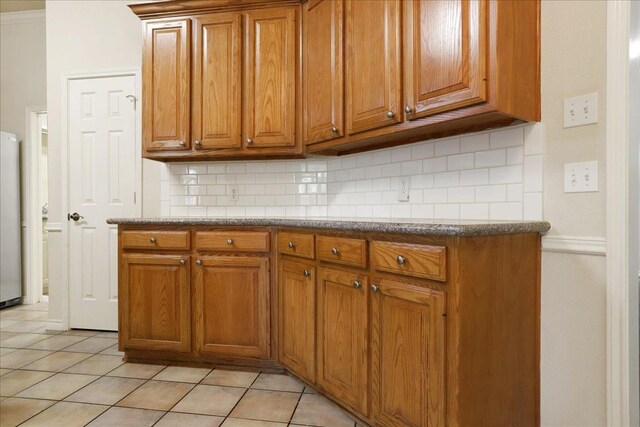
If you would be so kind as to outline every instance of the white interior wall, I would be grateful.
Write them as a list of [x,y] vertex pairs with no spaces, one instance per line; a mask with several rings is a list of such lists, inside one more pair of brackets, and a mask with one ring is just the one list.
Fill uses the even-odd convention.
[[[606,6],[604,1],[579,1],[547,0],[542,3],[542,96],[544,155],[544,218],[552,223],[551,237],[573,236],[602,239],[604,235],[604,185],[605,145],[604,130]],[[546,251],[543,256],[542,301],[542,390],[541,413],[542,425],[606,425],[605,352],[605,285],[603,256]],[[139,20],[126,8],[127,1],[89,2],[47,1],[47,61],[51,182],[50,187],[51,220],[61,222],[66,214],[60,210],[59,187],[61,172],[59,168],[61,80],[65,72],[106,68],[140,66],[141,36]],[[600,163],[600,193],[566,195],[562,190],[563,163],[597,159]],[[597,91],[600,99],[599,124],[570,129],[562,129],[562,98]],[[51,280],[51,318],[61,320],[64,302],[59,300],[62,272],[55,268],[66,260],[63,234],[59,233],[52,245]],[[160,211],[160,167],[150,162],[143,175],[145,216],[156,216]]]

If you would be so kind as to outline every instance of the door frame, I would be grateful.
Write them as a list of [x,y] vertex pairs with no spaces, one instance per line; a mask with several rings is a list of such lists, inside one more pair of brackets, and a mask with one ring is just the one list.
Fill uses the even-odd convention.
[[631,143],[630,101],[639,102],[630,95],[630,71],[631,1],[612,1],[607,3],[607,21],[606,152],[607,156],[606,175],[606,224],[607,242],[606,275],[607,327],[606,331],[607,425],[612,426],[629,426],[638,424],[638,298],[638,191],[637,187],[638,173],[638,147]]
[[23,159],[21,162],[25,168],[24,174],[28,184],[23,187],[26,201],[25,205],[26,209],[22,226],[26,227],[25,234],[25,247],[22,252],[27,255],[24,260],[24,272],[25,270],[23,304],[33,304],[42,301],[42,272],[43,264],[42,241],[42,220],[41,207],[39,201],[39,194],[40,186],[39,179],[40,150],[36,149],[35,144],[40,139],[36,136],[39,132],[38,119],[39,114],[47,113],[47,105],[34,105],[25,107],[25,135],[23,141],[24,151],[22,155]]
[[69,190],[68,186],[71,181],[69,174],[69,128],[68,124],[69,116],[69,104],[68,104],[70,85],[72,81],[113,77],[133,76],[135,80],[135,127],[135,151],[140,156],[136,158],[135,185],[137,197],[136,202],[136,217],[141,217],[142,211],[142,183],[141,130],[142,123],[141,106],[141,72],[140,67],[127,67],[125,68],[114,68],[72,72],[62,75],[61,106],[61,127],[60,154],[61,182],[60,189],[61,193],[60,198],[60,222],[61,230],[64,235],[62,240],[64,244],[63,253],[64,258],[63,283],[60,296],[62,303],[62,324],[50,325],[54,329],[68,329],[70,322],[70,259],[69,254],[70,246],[69,221],[64,221],[64,217],[69,211]]

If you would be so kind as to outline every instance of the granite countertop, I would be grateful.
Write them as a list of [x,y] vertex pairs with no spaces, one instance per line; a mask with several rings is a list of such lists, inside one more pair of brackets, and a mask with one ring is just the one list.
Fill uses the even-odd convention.
[[550,229],[550,223],[545,221],[453,221],[449,220],[381,219],[359,219],[343,218],[339,219],[325,218],[284,218],[280,217],[268,218],[195,217],[166,217],[162,218],[109,218],[106,223],[122,225],[175,226],[221,226],[288,227],[367,232],[375,232],[426,235],[469,236],[525,233],[536,232],[543,234]]

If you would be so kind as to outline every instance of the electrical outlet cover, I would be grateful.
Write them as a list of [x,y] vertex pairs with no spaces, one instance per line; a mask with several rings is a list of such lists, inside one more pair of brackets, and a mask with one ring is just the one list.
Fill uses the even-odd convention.
[[586,95],[564,99],[564,128],[580,126],[597,123],[598,121],[597,107],[598,98],[597,93],[591,93]]
[[564,190],[566,193],[587,192],[598,192],[598,161],[590,161],[589,162],[573,163],[564,164]]
[[400,181],[398,192],[398,201],[403,202],[408,202],[409,200],[409,179],[407,178],[401,178]]

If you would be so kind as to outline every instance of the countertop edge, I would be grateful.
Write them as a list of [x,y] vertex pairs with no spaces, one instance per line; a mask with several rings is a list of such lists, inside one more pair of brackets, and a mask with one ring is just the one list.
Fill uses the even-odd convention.
[[118,225],[181,226],[240,226],[273,227],[307,228],[343,231],[372,232],[422,235],[469,236],[479,236],[524,233],[546,233],[551,227],[550,223],[545,221],[532,221],[466,224],[430,223],[402,222],[348,221],[344,220],[338,221],[326,219],[264,218],[194,218],[175,217],[171,218],[107,218],[107,224]]

